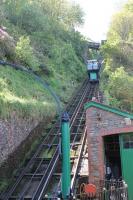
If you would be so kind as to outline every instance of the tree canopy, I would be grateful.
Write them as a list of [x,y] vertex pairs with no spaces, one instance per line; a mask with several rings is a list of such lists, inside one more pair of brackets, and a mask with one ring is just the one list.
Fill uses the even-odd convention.
[[[84,15],[82,10],[79,5],[66,0],[2,0],[0,10],[0,19],[1,25],[0,29],[2,33],[6,35],[6,37],[0,36],[0,42],[1,46],[0,53],[0,59],[6,60],[12,62],[30,67],[40,76],[50,83],[62,100],[65,103],[70,96],[72,91],[77,84],[82,81],[82,78],[85,74],[85,69],[84,63],[87,47],[87,42],[81,34],[75,30],[76,27],[82,24]],[[0,98],[1,108],[5,106],[3,99],[7,99],[11,112],[14,110],[17,103],[13,104],[8,97],[11,89],[11,95],[17,97],[16,99],[23,99],[25,95],[28,103],[29,101],[27,94],[28,93],[32,95],[32,88],[27,87],[28,92],[27,92],[21,88],[22,94],[20,98],[19,90],[13,87],[17,78],[14,74],[15,79],[11,76],[9,77],[11,84],[7,86],[6,92],[2,92],[2,96]],[[27,103],[24,108],[21,101],[17,100],[20,107],[27,110],[28,108]],[[38,115],[40,111],[40,106],[39,97],[42,99],[38,94],[37,101],[39,106]],[[25,112],[33,115],[32,109]],[[4,78],[1,74],[0,78],[2,82],[5,82]],[[2,72],[6,74],[8,70]],[[20,82],[22,77],[18,77]],[[0,113],[5,112],[0,109]],[[47,95],[45,91],[44,96]],[[71,84],[72,81],[75,84]],[[43,108],[43,101],[42,106]]]
[[[110,101],[110,103],[123,109],[125,108],[126,109],[130,111],[133,111],[133,76],[132,78],[133,72],[133,19],[133,1],[129,0],[124,6],[121,11],[113,16],[111,24],[108,32],[106,44],[103,46],[102,50],[104,54],[106,62],[106,64],[105,68],[103,72],[103,85],[104,90],[108,93]],[[108,83],[105,87],[104,83],[108,80]]]

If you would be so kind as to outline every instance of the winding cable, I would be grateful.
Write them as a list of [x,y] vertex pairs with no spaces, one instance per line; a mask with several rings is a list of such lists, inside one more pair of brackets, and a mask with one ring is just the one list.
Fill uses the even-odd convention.
[[[33,69],[27,66],[18,65],[11,63],[1,60],[0,61],[0,65],[4,66],[8,66],[14,68],[15,70],[19,70],[24,72],[33,76],[36,81],[40,83],[43,87],[43,88],[48,90],[51,95],[54,99],[56,103],[57,108],[57,112],[59,116],[59,126],[60,128],[61,129],[61,125],[62,109],[61,102],[59,98],[54,91],[46,81],[41,78],[41,77],[37,75],[35,71],[33,71]],[[59,153],[61,156],[61,135],[59,132]],[[60,132],[62,131],[60,129]]]
[[54,91],[47,82],[43,80],[40,76],[37,75],[35,71],[32,70],[32,68],[23,66],[22,65],[18,65],[7,62],[0,60],[0,65],[7,66],[9,66],[15,69],[15,70],[19,70],[27,73],[32,75],[35,79],[35,80],[43,85],[43,87],[49,91],[51,95],[54,99],[56,103],[57,107],[57,110],[60,117],[61,117],[62,108],[61,106],[61,102],[59,98]]

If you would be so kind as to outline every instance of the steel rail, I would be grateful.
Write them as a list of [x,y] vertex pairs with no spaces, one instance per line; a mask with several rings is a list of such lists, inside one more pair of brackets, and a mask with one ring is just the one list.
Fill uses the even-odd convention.
[[84,145],[86,140],[87,131],[86,127],[83,134],[82,142],[81,140],[81,145],[78,158],[76,163],[75,170],[73,177],[71,181],[71,187],[72,193],[75,185],[75,182],[78,170],[79,164],[81,157]]
[[[72,186],[74,186],[75,181],[77,173],[77,168],[78,170],[79,163],[81,156],[81,155],[85,141],[85,137],[83,133],[81,144],[81,147],[79,156],[76,164],[76,168],[74,176],[72,180]],[[89,92],[89,97],[92,96],[94,89],[93,87],[92,87]],[[61,178],[58,184],[58,187],[57,187],[59,191],[59,185],[60,187]],[[83,110],[81,118],[83,118],[84,114],[84,110]],[[57,197],[57,196],[55,197],[51,197],[49,198],[56,199]],[[71,146],[71,148],[74,144],[74,140]]]
[[[39,200],[41,199],[45,189],[46,189],[48,183],[53,173],[53,169],[54,170],[52,166],[52,169],[49,169],[49,174],[46,180],[46,176],[44,176],[42,180],[38,186],[38,188],[32,199],[34,200],[38,199]],[[73,115],[74,117],[72,119],[70,126],[70,130],[75,120],[79,110],[80,110],[83,105],[84,98],[86,97],[86,94],[88,90],[88,87],[86,87],[86,88],[83,92],[83,94],[81,99],[82,100],[78,102],[80,103],[76,106],[76,111],[74,112],[77,112]],[[59,159],[59,155],[58,154],[58,159],[54,160],[53,161],[53,165],[56,166]]]
[[[74,159],[73,163],[75,164],[72,165],[76,164],[75,170],[74,173],[72,173],[73,176],[71,182],[71,190],[73,193],[73,189],[75,181],[77,174],[77,172],[79,164],[81,157],[82,152],[86,139],[86,127],[80,139],[80,143],[81,143],[77,149],[78,152],[78,156]],[[61,180],[61,176],[57,187],[56,195],[55,193],[54,197],[50,197],[50,198],[55,199],[57,198],[58,192],[59,191],[60,191]],[[74,141],[75,143],[75,138],[74,138],[73,142],[71,144],[71,150],[74,145],[75,147]],[[78,134],[79,133],[75,134],[75,137],[78,135]],[[75,160],[77,160],[76,163],[75,162]],[[73,165],[72,168],[73,170]],[[79,126],[80,128],[80,125]]]
[[[48,182],[48,181],[52,175],[53,171],[53,167],[51,171],[50,171],[48,176],[47,179],[46,179],[44,184],[43,185],[42,183],[43,187],[42,191],[40,186],[41,186],[41,182],[40,185],[38,187],[39,189],[38,188],[38,193],[35,194],[33,198],[34,199],[41,199],[42,193],[43,195],[43,190],[44,190]],[[71,123],[70,127],[72,127],[74,121],[76,117],[76,113],[74,116],[73,114],[74,118]],[[77,107],[79,111],[80,107],[80,106],[78,105]],[[56,164],[54,161],[54,166],[56,166]],[[55,161],[57,162],[59,158],[58,156],[58,159]],[[76,112],[78,112],[77,110]]]
[[[48,166],[48,167],[45,172],[43,176],[41,181],[40,182],[38,186],[37,191],[32,199],[40,199],[41,194],[42,192],[41,187],[42,189],[41,185],[42,185],[44,189],[45,186],[47,181],[45,180],[49,180],[47,179],[51,177],[49,176],[53,173],[54,167],[55,167],[57,162],[59,158],[58,151],[59,151],[59,147],[58,145],[55,151],[55,153]],[[75,118],[75,114],[74,113],[77,112],[75,108],[75,110],[73,114],[74,118],[72,116],[71,125],[71,127],[73,123]],[[22,194],[20,198],[20,200],[23,198],[24,194],[25,193],[27,189],[26,188],[25,190]],[[30,184],[32,180],[36,174],[34,174],[27,187],[28,189],[28,187]],[[81,108],[77,105],[76,108],[79,109]],[[80,100],[79,103],[80,105]],[[54,156],[56,155],[57,157]],[[39,198],[38,196],[39,194]],[[52,147],[52,144],[51,145]],[[42,161],[43,163],[43,160]]]
[[[76,118],[74,114],[72,115],[72,118],[75,118],[75,119],[71,120],[74,121]],[[48,175],[49,174],[49,171],[47,171],[46,175],[47,174],[46,177],[47,177],[47,175],[48,175],[48,178],[50,175]],[[52,170],[54,165],[52,164]],[[27,198],[22,196],[22,200],[23,198]],[[58,157],[57,157],[57,160],[58,160]],[[76,108],[78,108],[78,106]],[[35,176],[36,174],[34,174]],[[79,95],[80,96],[80,95]],[[58,152],[58,151],[57,151]],[[54,154],[55,155],[55,154]],[[51,162],[52,163],[52,162]],[[50,165],[50,164],[49,164]],[[36,171],[37,171],[37,170]],[[53,172],[53,171],[52,171]],[[13,199],[13,198],[12,198]],[[20,198],[19,198],[20,199]],[[31,199],[31,198],[30,199]],[[32,199],[33,199],[33,198]]]
[[[27,168],[32,164],[33,159],[35,159],[39,152],[41,150],[44,143],[44,141],[39,147],[37,151],[34,155],[33,157],[29,162],[27,166],[19,178],[17,182],[16,180],[16,184],[14,184],[14,186],[10,193],[8,193],[8,197],[4,198],[4,200],[9,198],[15,190],[21,180],[26,173]],[[74,117],[74,114],[73,114],[71,119],[75,118]],[[87,83],[82,84],[84,85]],[[46,137],[44,140],[45,142]],[[80,88],[83,89],[83,87]],[[79,106],[75,107],[78,108],[78,107]]]

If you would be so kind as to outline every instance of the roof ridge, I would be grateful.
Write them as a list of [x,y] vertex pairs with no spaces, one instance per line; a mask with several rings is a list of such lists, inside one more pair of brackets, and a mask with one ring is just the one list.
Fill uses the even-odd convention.
[[111,106],[104,104],[102,104],[98,102],[94,101],[89,101],[91,102],[87,102],[84,106],[85,110],[86,109],[90,107],[95,107],[108,111],[119,115],[133,119],[133,114],[126,111],[123,111],[119,109],[111,107]]

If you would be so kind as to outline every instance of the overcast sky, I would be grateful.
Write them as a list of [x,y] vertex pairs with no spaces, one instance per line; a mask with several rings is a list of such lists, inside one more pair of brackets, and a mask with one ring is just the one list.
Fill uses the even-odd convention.
[[116,12],[119,11],[122,6],[127,0],[71,0],[73,1],[80,4],[80,6],[83,10],[85,13],[85,18],[84,16],[85,22],[85,23],[82,28],[79,29],[80,32],[84,35],[90,38],[95,41],[101,41],[102,39],[106,39],[106,34],[108,30],[112,15]]

